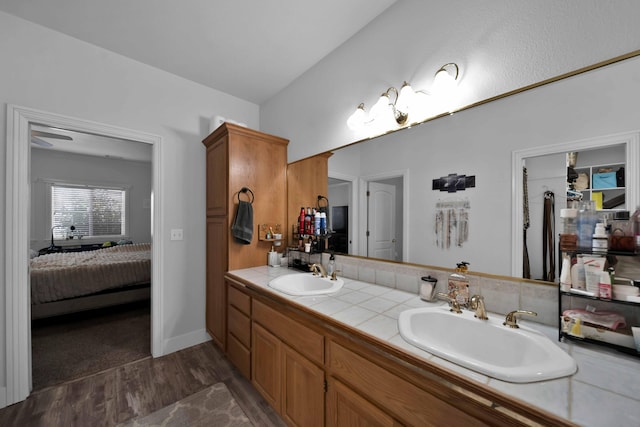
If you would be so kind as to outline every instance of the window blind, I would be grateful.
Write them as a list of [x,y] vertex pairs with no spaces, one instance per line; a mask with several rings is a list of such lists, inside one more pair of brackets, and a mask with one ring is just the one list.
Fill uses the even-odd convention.
[[122,189],[105,188],[86,186],[81,187],[77,186],[53,184],[51,188],[51,221],[52,227],[59,227],[53,229],[54,237],[60,239],[65,238],[70,226],[75,226],[75,233],[84,236],[116,236],[125,234],[125,199],[126,191]]

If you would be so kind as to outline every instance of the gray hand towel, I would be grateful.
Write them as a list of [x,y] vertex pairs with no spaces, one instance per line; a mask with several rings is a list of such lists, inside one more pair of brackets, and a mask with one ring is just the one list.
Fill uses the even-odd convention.
[[244,244],[250,244],[252,239],[253,231],[253,214],[252,203],[240,200],[238,206],[235,218],[232,227],[232,233],[238,242]]

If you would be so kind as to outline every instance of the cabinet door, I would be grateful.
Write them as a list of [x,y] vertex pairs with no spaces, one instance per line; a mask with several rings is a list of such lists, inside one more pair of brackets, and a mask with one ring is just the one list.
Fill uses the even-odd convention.
[[282,416],[289,424],[303,427],[324,426],[324,371],[309,361],[297,352],[286,345],[282,343],[283,369],[283,383]]
[[207,216],[221,216],[227,214],[227,200],[228,174],[227,167],[228,163],[227,144],[228,137],[225,136],[208,148],[206,154],[207,158],[206,181],[206,198]]
[[272,407],[279,413],[281,413],[281,372],[282,374],[281,344],[278,338],[262,327],[254,322],[252,326],[252,350],[251,354],[252,366],[252,383]]
[[226,217],[215,217],[213,218],[207,218],[206,262],[206,329],[214,341],[221,349],[225,350],[226,326],[226,290],[224,276],[227,266],[227,253],[226,248],[227,234]]
[[365,399],[339,381],[329,378],[328,382],[327,401],[327,426],[335,427],[342,426],[358,427],[362,426],[381,427],[392,427],[401,426],[401,424],[396,422],[393,418]]

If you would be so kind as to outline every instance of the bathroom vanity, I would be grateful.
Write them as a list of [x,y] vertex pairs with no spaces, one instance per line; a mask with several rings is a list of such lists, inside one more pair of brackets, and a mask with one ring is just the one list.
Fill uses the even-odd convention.
[[[455,372],[445,365],[432,362],[428,353],[397,341],[381,338],[378,333],[353,325],[364,312],[356,303],[357,294],[369,299],[378,293],[384,294],[390,305],[439,305],[443,303],[423,303],[416,295],[348,279],[345,286],[350,288],[342,300],[332,295],[314,296],[290,296],[270,288],[267,283],[276,276],[293,272],[283,268],[259,267],[228,272],[225,276],[229,298],[228,357],[289,424],[298,426],[353,425],[362,422],[368,425],[572,425],[567,420],[477,381]],[[241,352],[235,348],[235,342],[242,342]],[[381,318],[380,331],[388,328]],[[346,302],[350,292],[353,303]],[[329,314],[338,309],[339,315]]]

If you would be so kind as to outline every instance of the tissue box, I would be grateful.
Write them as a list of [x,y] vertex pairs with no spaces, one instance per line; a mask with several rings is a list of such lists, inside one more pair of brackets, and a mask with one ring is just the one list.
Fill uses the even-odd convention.
[[609,188],[613,188],[617,187],[617,181],[615,172],[608,172],[606,173],[597,173],[593,174],[592,181],[592,188],[595,189]]

